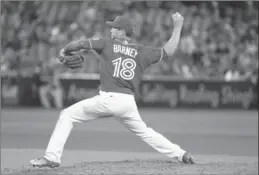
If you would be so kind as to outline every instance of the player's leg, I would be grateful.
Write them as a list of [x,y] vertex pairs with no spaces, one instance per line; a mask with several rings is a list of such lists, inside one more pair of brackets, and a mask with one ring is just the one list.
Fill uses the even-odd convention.
[[63,153],[64,146],[69,136],[75,122],[79,122],[88,121],[101,118],[108,117],[108,113],[107,108],[105,108],[103,104],[102,97],[98,95],[92,98],[84,100],[81,101],[61,111],[60,115],[53,132],[48,144],[45,154],[44,158],[41,158],[40,161],[36,159],[31,161],[32,165],[41,167],[46,166],[50,167],[49,163],[50,164],[58,164],[58,166],[61,162],[61,158]]
[[177,159],[179,161],[184,161],[185,157],[189,156],[185,150],[181,149],[179,145],[173,143],[166,138],[162,135],[146,125],[146,124],[142,119],[138,111],[137,106],[134,100],[130,101],[128,100],[129,103],[127,109],[123,115],[115,118],[117,119],[127,128],[132,132],[138,136],[142,140],[159,152],[171,158]]

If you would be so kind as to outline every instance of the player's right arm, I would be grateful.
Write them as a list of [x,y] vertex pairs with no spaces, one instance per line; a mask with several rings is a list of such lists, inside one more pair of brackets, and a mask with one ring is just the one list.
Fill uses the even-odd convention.
[[166,44],[165,44],[163,48],[164,48],[164,49],[168,55],[169,56],[173,56],[176,49],[178,45],[179,41],[184,18],[183,18],[178,12],[174,14],[172,16],[174,24],[174,29],[170,38]]
[[174,23],[174,29],[170,38],[166,44],[161,48],[144,47],[142,50],[142,55],[143,63],[145,68],[150,66],[152,64],[159,62],[163,60],[167,60],[168,58],[173,56],[175,51],[177,48],[179,41],[182,27],[183,23],[183,17],[178,13],[176,13],[172,15],[172,16]]

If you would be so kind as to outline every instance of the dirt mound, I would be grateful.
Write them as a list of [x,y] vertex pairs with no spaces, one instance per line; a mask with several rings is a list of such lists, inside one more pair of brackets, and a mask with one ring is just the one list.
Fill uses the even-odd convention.
[[56,169],[42,168],[23,167],[19,169],[3,169],[2,172],[3,175],[87,175],[150,175],[167,175],[171,174],[184,175],[196,175],[203,174],[210,175],[208,174],[219,175],[226,174],[245,175],[258,175],[258,162],[254,160],[246,163],[239,161],[234,162],[220,161],[214,161],[198,162],[198,164],[192,165],[181,164],[181,163],[163,160],[154,160],[150,159],[148,160],[134,160],[118,161],[96,162],[82,162],[78,164],[71,166],[61,167]]

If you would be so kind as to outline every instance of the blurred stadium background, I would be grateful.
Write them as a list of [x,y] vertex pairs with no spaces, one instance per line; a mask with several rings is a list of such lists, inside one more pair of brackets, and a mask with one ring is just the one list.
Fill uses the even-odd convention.
[[[129,15],[136,24],[135,40],[141,44],[161,47],[169,38],[173,28],[171,13],[180,12],[185,19],[178,50],[171,61],[154,65],[146,70],[141,90],[142,99],[138,102],[140,106],[149,108],[139,108],[145,121],[156,129],[195,154],[213,154],[225,161],[227,167],[217,166],[222,170],[214,169],[209,173],[227,174],[230,166],[235,170],[249,164],[258,158],[258,89],[258,1],[238,1],[234,2],[214,1],[207,2],[175,1],[133,1],[126,0],[122,1],[1,1],[1,126],[2,130],[1,147],[1,167],[12,167],[25,164],[31,159],[42,154],[60,111],[51,108],[62,108],[79,100],[92,96],[98,92],[98,57],[93,53],[85,53],[87,58],[83,69],[75,71],[68,70],[58,62],[56,58],[61,48],[73,40],[103,36],[109,36],[109,28],[105,25],[105,21],[112,20],[118,15],[125,14]],[[138,151],[153,152],[133,136],[125,132],[121,126],[108,121],[99,121],[90,125],[77,127],[67,146],[69,150],[89,149],[98,151],[94,156],[86,157],[92,152],[65,152],[65,164],[69,165],[79,160],[95,161],[105,160],[127,159],[126,155],[144,157],[141,153],[131,153]],[[251,156],[244,159],[237,157],[223,157],[218,155],[245,156]],[[104,159],[102,151],[109,151]],[[235,164],[236,160],[240,160],[243,164]],[[215,157],[204,157],[213,160]],[[17,164],[12,163],[15,158]],[[226,111],[220,109],[231,109]]]
[[[135,39],[140,43],[145,45],[162,46],[170,36],[173,29],[171,15],[174,12],[179,11],[185,18],[184,25],[178,50],[174,57],[173,61],[152,66],[146,71],[146,75],[164,75],[186,79],[219,79],[227,81],[246,80],[251,81],[256,85],[258,74],[258,2],[254,1],[226,2],[191,2],[187,1],[179,2],[146,1],[134,2],[126,0],[117,2],[103,1],[82,2],[34,1],[13,2],[5,1],[1,1],[1,74],[10,77],[30,77],[34,76],[34,85],[31,91],[38,92],[43,85],[50,84],[55,87],[59,87],[58,76],[64,72],[72,74],[79,73],[98,73],[98,60],[94,54],[88,53],[88,59],[83,70],[75,72],[66,69],[58,64],[56,59],[61,48],[72,40],[102,36],[109,36],[109,28],[105,25],[105,21],[114,19],[116,15],[126,14],[132,17],[136,25]],[[4,87],[3,96],[10,96],[18,90],[8,87]],[[42,89],[42,94],[53,91],[48,88]],[[5,85],[17,80],[8,80],[1,82]]]
[[[30,92],[30,96],[35,96],[33,104],[40,104],[35,98],[40,98],[43,105],[49,107],[44,97],[47,93],[54,97],[62,95],[58,77],[65,72],[72,75],[80,73],[94,74],[98,72],[98,60],[94,54],[88,53],[84,69],[74,72],[65,68],[58,63],[56,58],[61,48],[72,40],[102,36],[109,36],[109,28],[105,25],[105,21],[114,19],[116,15],[126,14],[131,16],[136,25],[135,39],[141,44],[159,47],[163,45],[170,36],[173,28],[171,14],[177,11],[181,13],[185,19],[179,47],[172,61],[150,67],[144,74],[151,76],[169,76],[184,80],[197,79],[213,79],[229,81],[249,81],[256,85],[258,74],[258,2],[254,1],[226,2],[196,2],[144,1],[136,2],[127,0],[118,2],[102,1],[77,2],[39,1],[1,1],[1,64],[2,86],[2,94],[6,102],[9,97],[20,96],[20,101],[23,95]],[[34,77],[30,84],[25,84],[26,80],[18,81],[21,77],[25,78]],[[18,88],[12,84],[23,84]],[[18,103],[16,99],[7,103]],[[62,106],[61,102],[57,102],[57,107]]]

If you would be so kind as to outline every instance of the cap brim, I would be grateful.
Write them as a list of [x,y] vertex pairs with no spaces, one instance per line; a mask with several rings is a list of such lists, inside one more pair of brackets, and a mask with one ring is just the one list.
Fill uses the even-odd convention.
[[110,27],[119,28],[121,27],[117,25],[118,24],[112,21],[106,21],[106,24],[110,26]]

